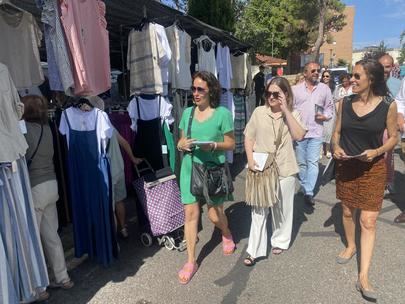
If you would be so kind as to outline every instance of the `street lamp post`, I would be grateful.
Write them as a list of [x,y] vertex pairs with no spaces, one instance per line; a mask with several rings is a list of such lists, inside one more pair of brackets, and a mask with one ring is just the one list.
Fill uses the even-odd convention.
[[331,48],[329,49],[330,53],[330,61],[329,59],[330,63],[329,61],[329,67],[332,68],[333,66],[332,51],[334,50]]
[[332,44],[332,48],[328,49],[330,50],[330,67],[331,69],[334,65],[334,58],[336,54],[331,52],[333,52],[333,49],[336,44],[336,41],[333,41]]

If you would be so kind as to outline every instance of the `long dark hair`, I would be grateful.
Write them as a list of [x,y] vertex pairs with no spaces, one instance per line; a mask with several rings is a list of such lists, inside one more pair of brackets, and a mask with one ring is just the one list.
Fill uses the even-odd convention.
[[[335,88],[335,82],[330,71],[328,70],[324,70],[322,73],[321,78],[321,82],[327,84],[331,90],[332,94]],[[328,83],[326,83],[322,80],[324,79],[324,74],[327,73],[329,74],[329,79]]]
[[21,100],[24,104],[24,110],[23,119],[28,122],[38,123],[39,124],[44,125],[48,123],[48,113],[47,102],[46,98],[41,96],[35,95],[28,95],[21,98]]
[[385,96],[389,95],[389,90],[386,84],[384,77],[384,69],[382,65],[377,60],[373,59],[364,59],[359,61],[354,65],[360,65],[362,66],[371,82],[370,88],[375,96]]
[[[286,78],[282,77],[273,77],[270,82],[266,85],[265,92],[267,92],[270,85],[277,85],[283,92],[286,96],[287,105],[289,110],[292,111],[293,109],[293,93],[290,85],[288,80]],[[267,99],[266,102],[267,104]]]
[[206,71],[199,71],[194,74],[192,78],[193,83],[196,78],[199,78],[207,83],[208,88],[209,92],[209,102],[211,107],[214,108],[218,107],[220,103],[221,93],[221,87],[219,82],[215,75],[210,72]]

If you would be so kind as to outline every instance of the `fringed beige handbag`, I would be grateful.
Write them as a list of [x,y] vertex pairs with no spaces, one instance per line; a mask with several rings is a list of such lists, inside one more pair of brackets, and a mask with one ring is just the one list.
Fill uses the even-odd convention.
[[284,127],[284,121],[282,121],[279,128],[275,144],[276,148],[275,152],[269,154],[264,170],[254,172],[248,168],[246,178],[246,187],[245,191],[246,195],[246,205],[255,206],[265,208],[271,207],[280,201],[279,194],[280,190],[279,173],[278,167],[275,158],[279,147],[281,143],[283,129]]

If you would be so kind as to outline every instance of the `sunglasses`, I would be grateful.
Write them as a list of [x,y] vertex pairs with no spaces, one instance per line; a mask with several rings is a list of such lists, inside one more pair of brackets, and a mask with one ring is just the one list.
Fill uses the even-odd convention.
[[353,76],[356,80],[360,80],[361,76],[360,78],[360,74],[356,73],[354,73]]
[[280,94],[278,93],[280,92],[276,92],[268,91],[266,92],[265,93],[265,98],[267,99],[272,97],[270,96],[274,96],[275,99],[278,99]]
[[330,78],[330,76],[328,75],[324,75],[323,78]]
[[194,94],[196,91],[200,94],[203,94],[207,92],[207,90],[201,87],[197,87],[193,86],[192,85],[191,90]]
[[313,69],[312,68],[311,73],[316,73],[314,72],[320,73],[321,70],[319,69]]

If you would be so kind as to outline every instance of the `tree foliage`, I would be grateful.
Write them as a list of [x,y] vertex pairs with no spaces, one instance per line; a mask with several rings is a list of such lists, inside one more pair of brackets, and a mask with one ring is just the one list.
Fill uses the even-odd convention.
[[345,16],[342,13],[344,6],[340,0],[250,0],[245,7],[241,18],[237,25],[236,32],[237,37],[251,44],[257,52],[271,54],[272,50],[275,56],[286,58],[293,53],[309,50],[319,54],[319,49],[325,41],[329,40],[331,31],[338,31],[342,29],[345,24],[344,20]]
[[234,32],[235,18],[235,14],[233,0],[203,0],[205,1],[197,0],[188,0],[188,14],[205,22],[211,25],[230,32]]
[[405,30],[401,33],[400,38],[400,43],[401,47],[400,51],[400,55],[398,59],[398,63],[401,65],[404,64],[405,60]]
[[319,60],[319,53],[320,49],[324,42],[331,39],[330,33],[339,31],[346,25],[345,20],[345,16],[343,13],[345,6],[340,0],[317,0],[313,3],[317,4],[318,10],[317,12],[318,16],[318,27],[317,31],[313,31],[317,37],[314,44],[313,48],[314,60],[317,61]]
[[338,67],[343,66],[347,66],[345,67],[349,66],[349,64],[345,59],[339,58],[337,62],[337,65]]

